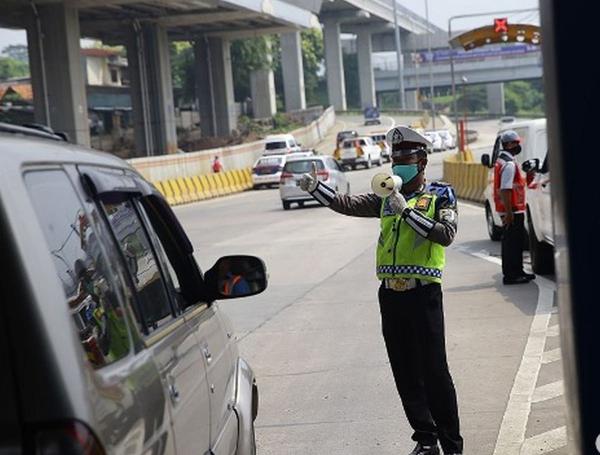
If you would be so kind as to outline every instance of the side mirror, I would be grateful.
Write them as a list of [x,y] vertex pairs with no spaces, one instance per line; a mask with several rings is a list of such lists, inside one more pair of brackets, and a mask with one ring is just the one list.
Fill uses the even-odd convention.
[[267,286],[267,275],[265,263],[260,258],[253,256],[248,256],[236,255],[234,256],[225,256],[220,258],[211,269],[206,272],[204,278],[208,289],[214,299],[227,299],[250,296],[258,294],[265,290]]
[[538,172],[540,168],[540,161],[538,158],[534,158],[523,162],[523,163],[521,167],[523,171],[527,173],[534,172]]
[[481,164],[486,167],[490,168],[492,167],[491,164],[490,155],[488,154],[482,154],[481,159]]

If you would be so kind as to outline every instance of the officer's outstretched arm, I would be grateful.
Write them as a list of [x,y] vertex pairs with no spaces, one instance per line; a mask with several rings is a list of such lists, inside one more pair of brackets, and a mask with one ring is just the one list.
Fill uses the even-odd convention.
[[305,173],[300,180],[300,186],[303,190],[308,192],[321,204],[341,214],[360,217],[379,217],[381,208],[382,200],[379,196],[372,194],[351,195],[341,194],[324,183],[318,180],[316,165],[314,162],[310,173]]
[[458,214],[455,195],[451,186],[444,184],[440,184],[434,188],[437,195],[434,218],[432,219],[422,214],[417,210],[408,208],[404,210],[402,215],[408,225],[410,225],[419,235],[443,246],[448,246],[453,242],[457,229]]

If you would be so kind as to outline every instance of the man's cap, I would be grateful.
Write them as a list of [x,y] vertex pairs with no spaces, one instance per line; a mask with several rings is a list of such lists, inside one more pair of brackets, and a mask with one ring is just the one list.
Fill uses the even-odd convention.
[[392,150],[392,156],[406,156],[415,153],[419,150],[422,150],[431,147],[431,142],[424,136],[418,132],[406,126],[398,126],[389,130],[386,135],[386,139]]
[[521,140],[521,139],[517,132],[513,130],[508,130],[504,132],[501,135],[500,139],[501,143],[518,142],[522,141]]

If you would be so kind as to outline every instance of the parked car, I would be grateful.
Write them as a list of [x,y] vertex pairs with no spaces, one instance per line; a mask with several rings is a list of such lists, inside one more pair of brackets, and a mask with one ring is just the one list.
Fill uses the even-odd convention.
[[364,117],[364,124],[365,126],[372,125],[379,125],[381,124],[380,115],[379,111],[377,107],[368,107],[363,110]]
[[313,197],[299,187],[299,180],[303,174],[311,171],[313,163],[316,163],[318,179],[337,191],[347,194],[350,194],[350,185],[347,180],[342,167],[337,161],[330,156],[316,156],[314,157],[295,157],[288,159],[285,165],[281,176],[280,187],[280,196],[284,210],[288,210],[292,203],[297,203],[300,208],[308,201],[314,201]]
[[258,391],[251,368],[238,353],[232,328],[216,301],[258,294],[267,287],[264,262],[253,256],[224,256],[203,274],[194,257],[194,248],[173,211],[159,192],[126,162],[110,154],[95,152],[61,141],[58,136],[42,131],[0,124],[0,235],[5,266],[2,279],[10,285],[0,287],[0,386],[5,394],[0,413],[3,424],[0,453],[113,454],[255,454],[254,421],[258,411]]
[[341,145],[336,151],[333,157],[345,166],[354,169],[359,165],[363,166],[368,169],[371,168],[373,163],[377,164],[378,166],[382,166],[382,155],[380,145],[374,144],[370,137],[366,136],[354,138],[344,140]]
[[533,158],[543,158],[547,150],[546,119],[534,119],[536,120],[521,121],[505,126],[498,131],[496,139],[491,154],[483,154],[481,158],[482,164],[491,169],[488,175],[488,183],[484,192],[486,221],[489,237],[493,240],[500,240],[502,232],[502,224],[500,215],[496,212],[493,197],[493,168],[500,150],[500,137],[502,133],[508,130],[513,130],[517,132],[521,139],[522,152],[516,156],[517,165],[521,166],[523,162]]
[[548,154],[547,152],[542,163],[539,158],[529,159],[522,164],[523,171],[527,173],[526,199],[527,205],[526,215],[531,263],[534,272],[540,274],[550,274],[554,272],[554,241],[552,215],[551,185]]
[[431,143],[432,144],[431,148],[433,152],[440,152],[445,149],[444,148],[442,138],[437,132],[433,131],[425,131],[424,135]]
[[447,130],[437,130],[436,133],[441,136],[442,142],[442,148],[445,150],[450,150],[455,148],[456,146],[456,142],[454,136]]
[[378,132],[370,136],[372,140],[375,144],[379,145],[383,159],[387,162],[391,162],[391,149],[390,145],[386,142],[386,132]]
[[302,151],[300,144],[297,143],[293,135],[289,134],[282,134],[278,135],[270,135],[265,138],[265,149],[262,155],[277,155],[295,153]]
[[259,158],[254,164],[252,170],[253,188],[257,189],[263,186],[268,187],[272,185],[279,185],[280,177],[288,155],[272,155],[270,156],[264,156]]

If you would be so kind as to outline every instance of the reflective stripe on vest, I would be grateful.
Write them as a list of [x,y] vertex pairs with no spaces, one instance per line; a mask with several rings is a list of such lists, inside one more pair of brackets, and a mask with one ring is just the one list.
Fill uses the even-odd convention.
[[[384,198],[382,203],[380,224],[381,230],[377,250],[377,277],[381,280],[385,278],[418,278],[428,281],[441,282],[442,274],[445,263],[445,251],[444,247],[421,236],[399,216],[391,211],[388,200]],[[427,208],[418,211],[433,220],[435,214],[435,203],[438,195],[425,193],[416,196],[407,200],[408,206],[414,209],[415,205]],[[429,199],[428,203],[423,199]]]
[[226,281],[225,284],[223,292],[224,295],[230,295],[234,288],[237,283],[241,280],[241,276],[239,275],[235,275]]
[[[511,201],[513,212],[525,212],[525,191],[526,181],[517,164],[514,160],[515,166],[515,173],[513,181],[513,187],[511,193]],[[501,214],[506,213],[506,208],[500,195],[501,175],[505,165],[508,162],[500,158],[495,162],[494,173],[494,189],[493,194],[496,211]]]

